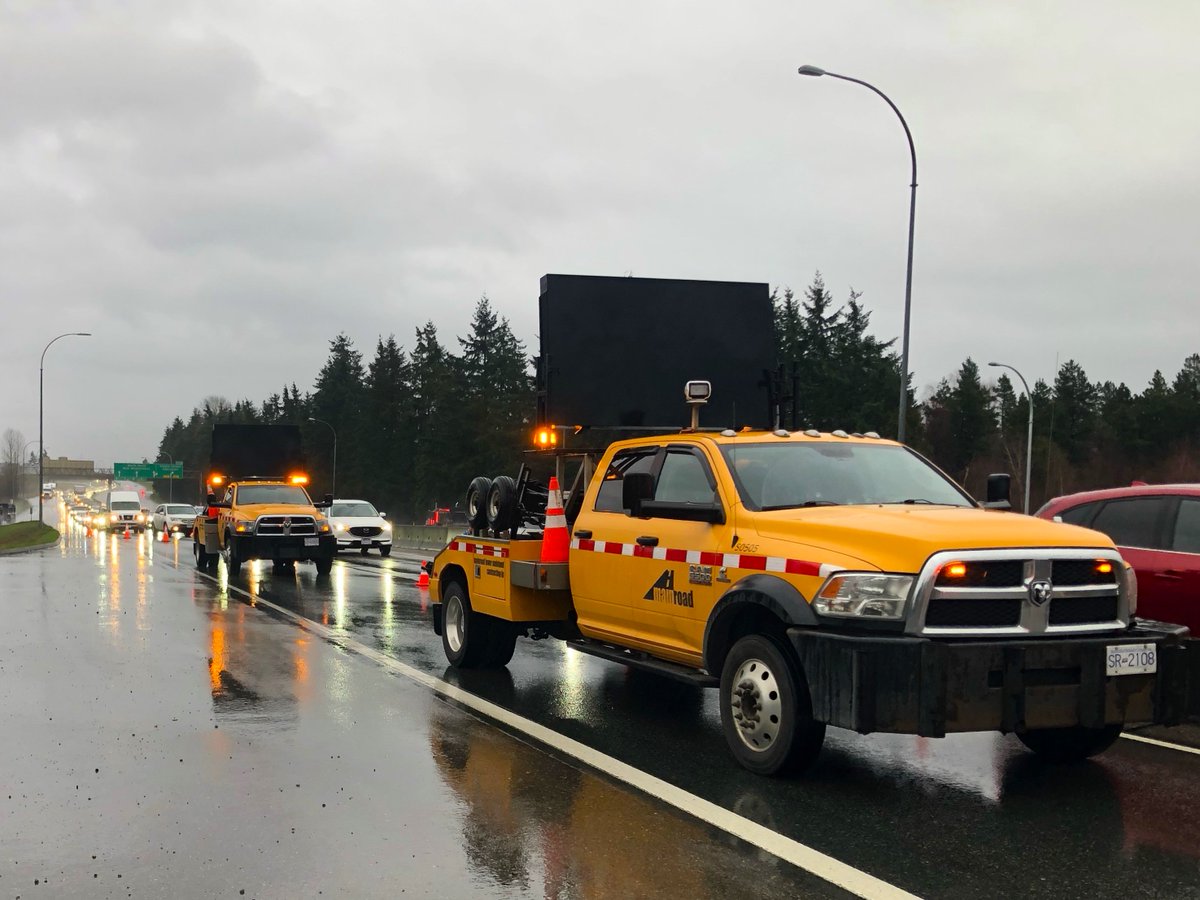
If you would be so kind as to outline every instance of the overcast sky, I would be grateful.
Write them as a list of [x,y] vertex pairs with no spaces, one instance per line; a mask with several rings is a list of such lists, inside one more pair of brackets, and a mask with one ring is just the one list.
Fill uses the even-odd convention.
[[1189,353],[1199,352],[1200,216],[1199,9],[1194,2],[914,3],[708,2],[385,0],[218,2],[0,0],[0,424],[37,439],[37,360],[46,341],[64,330],[95,333],[58,342],[46,357],[46,450],[107,463],[153,456],[164,427],[212,394],[258,401],[293,379],[308,390],[336,332],[348,332],[368,359],[380,334],[410,346],[414,328],[431,318],[451,344],[484,291],[533,350],[539,277],[547,272],[762,281],[802,290],[819,268],[838,300],[858,289],[882,338],[899,335],[903,300],[909,159],[900,124],[879,97],[851,83],[796,75],[805,62],[874,82],[900,106],[916,138],[919,169],[911,359],[920,395],[969,356],[1011,362],[1032,379],[1053,377],[1055,360],[1077,359],[1091,376],[1143,388],[1157,367],[1171,378]]

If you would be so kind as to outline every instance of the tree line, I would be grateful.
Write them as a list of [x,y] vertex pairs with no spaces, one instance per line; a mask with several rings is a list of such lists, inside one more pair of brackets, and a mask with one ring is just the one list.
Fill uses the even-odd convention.
[[[333,490],[334,433],[337,441],[336,494],[372,500],[398,521],[423,521],[430,509],[458,505],[472,476],[514,471],[530,441],[536,391],[526,348],[484,295],[476,305],[464,337],[455,338],[456,350],[442,341],[432,321],[417,329],[410,350],[391,337],[379,339],[369,363],[345,334],[336,335],[311,390],[302,392],[294,382],[260,402],[207,397],[186,421],[177,417],[164,432],[157,459],[181,461],[192,478],[175,486],[175,497],[200,502],[199,474],[207,466],[212,425],[219,422],[300,424],[316,494]],[[1091,381],[1075,361],[1063,363],[1051,384],[1039,379],[1032,387],[1034,418],[1032,496],[1034,508],[1059,493],[1141,481],[1200,481],[1200,354],[1192,354],[1170,382],[1158,371],[1140,393],[1110,381]],[[799,297],[790,288],[772,294],[778,360],[799,387],[794,398],[796,421],[802,426],[895,435],[901,361],[892,341],[882,341],[870,332],[870,314],[854,291],[839,305],[818,273]],[[906,425],[909,442],[977,496],[982,496],[987,473],[1012,472],[1014,501],[1023,495],[1028,399],[1002,371],[992,382],[969,357],[954,375],[940,381],[924,401],[911,404]],[[166,481],[155,484],[159,497],[168,495]]]

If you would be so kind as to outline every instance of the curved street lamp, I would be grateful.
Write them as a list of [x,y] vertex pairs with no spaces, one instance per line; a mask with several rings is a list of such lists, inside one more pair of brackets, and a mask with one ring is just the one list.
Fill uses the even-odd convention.
[[323,424],[330,429],[333,437],[332,472],[331,494],[335,497],[337,496],[336,491],[337,435],[336,431],[332,425],[328,422],[314,417],[308,417],[308,421]]
[[1030,490],[1033,418],[1033,399],[1027,383],[1022,374],[1013,366],[997,362],[989,362],[988,366],[1008,369],[1014,372],[1021,381],[1026,394],[1029,408],[1028,419],[1024,500],[1023,512],[1028,514],[1030,510]]
[[38,521],[42,523],[44,512],[43,508],[44,462],[44,417],[43,413],[44,405],[44,360],[46,353],[52,344],[65,337],[72,336],[91,336],[91,333],[76,332],[60,334],[51,340],[42,351],[39,369],[39,459],[38,496]]
[[898,440],[903,443],[906,437],[906,414],[908,402],[908,377],[911,294],[917,178],[917,167],[914,141],[906,121],[898,108],[888,96],[871,84],[856,78],[827,71],[815,66],[805,65],[798,68],[798,74],[815,77],[826,76],[854,83],[867,88],[883,99],[898,117],[905,133],[910,151],[911,165],[910,206],[908,232],[907,263],[902,339],[898,425]]

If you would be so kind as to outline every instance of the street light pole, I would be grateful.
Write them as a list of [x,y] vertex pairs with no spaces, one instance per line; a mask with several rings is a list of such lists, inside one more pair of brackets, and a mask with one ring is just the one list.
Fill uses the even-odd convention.
[[902,337],[898,424],[898,440],[904,443],[906,436],[906,415],[908,403],[909,345],[916,194],[917,184],[917,167],[914,141],[906,121],[898,108],[887,95],[870,83],[856,78],[830,72],[811,65],[805,65],[798,68],[798,74],[815,77],[827,76],[854,83],[866,87],[884,100],[900,120],[909,146],[911,163],[910,203],[908,230],[907,263]]
[[[173,502],[173,484],[175,478],[171,477],[167,479],[169,483],[169,503]],[[165,456],[173,465],[177,462],[172,455],[164,452],[160,452],[160,455]]]
[[1008,369],[1014,372],[1021,381],[1026,394],[1029,408],[1028,417],[1024,503],[1023,513],[1030,513],[1030,492],[1033,422],[1033,399],[1025,378],[1014,366],[997,362],[988,362],[989,367],[999,367]]
[[44,512],[43,507],[44,461],[44,358],[51,345],[62,338],[69,336],[91,336],[91,333],[65,333],[57,336],[50,341],[42,351],[39,369],[39,459],[38,496],[38,521],[42,523]]
[[326,425],[330,430],[333,436],[333,467],[331,489],[331,494],[335,497],[337,496],[336,489],[337,440],[336,430],[329,422],[313,417],[308,417],[308,421],[315,422]]

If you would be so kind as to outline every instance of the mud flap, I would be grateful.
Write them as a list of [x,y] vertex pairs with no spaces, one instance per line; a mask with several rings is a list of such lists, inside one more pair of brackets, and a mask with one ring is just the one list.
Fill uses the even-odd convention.
[[1183,642],[1183,655],[1180,667],[1186,679],[1184,694],[1188,699],[1183,710],[1183,721],[1192,724],[1200,724],[1200,638],[1189,638]]
[[431,604],[431,617],[434,633],[441,637],[443,629],[442,627],[443,619],[443,604],[439,603]]

